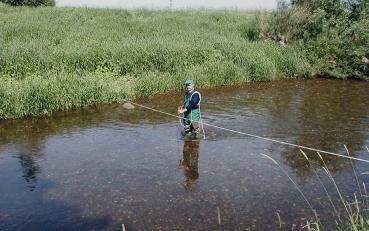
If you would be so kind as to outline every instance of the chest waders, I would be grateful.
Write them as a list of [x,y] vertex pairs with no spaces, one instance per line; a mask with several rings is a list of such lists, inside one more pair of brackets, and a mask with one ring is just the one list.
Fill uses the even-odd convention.
[[193,91],[192,93],[188,94],[185,95],[184,100],[184,104],[183,102],[184,107],[187,107],[192,99],[192,98],[194,94],[198,94],[199,96],[199,102],[196,106],[198,107],[196,108],[194,108],[189,111],[184,113],[184,117],[183,121],[185,132],[188,133],[192,132],[194,129],[195,133],[199,134],[199,123],[201,115],[200,116],[200,112],[201,94],[197,91]]

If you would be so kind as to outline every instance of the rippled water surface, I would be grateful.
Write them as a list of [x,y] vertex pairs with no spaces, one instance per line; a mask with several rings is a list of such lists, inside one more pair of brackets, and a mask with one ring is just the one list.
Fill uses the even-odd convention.
[[[177,119],[139,108],[130,111],[123,109],[121,104],[54,114],[51,118],[0,121],[0,230],[120,230],[123,223],[127,230],[271,230],[279,228],[277,212],[283,221],[282,229],[303,225],[314,215],[292,183],[272,161],[260,156],[265,154],[274,158],[302,190],[322,220],[323,224],[330,225],[334,222],[333,210],[315,173],[319,175],[340,210],[337,193],[322,169],[322,164],[316,154],[308,151],[312,166],[303,158],[298,149],[205,126],[206,139],[195,141],[184,139],[179,136]],[[352,81],[313,80],[263,83],[252,83],[235,88],[202,89],[204,122],[275,139],[345,154],[344,143],[354,157],[369,159],[365,146],[369,146],[369,83]],[[350,200],[358,189],[350,161],[332,156],[324,156],[325,160],[345,198]],[[174,114],[181,99],[181,92],[141,100],[137,102]],[[369,164],[353,161],[360,182],[369,183]]]

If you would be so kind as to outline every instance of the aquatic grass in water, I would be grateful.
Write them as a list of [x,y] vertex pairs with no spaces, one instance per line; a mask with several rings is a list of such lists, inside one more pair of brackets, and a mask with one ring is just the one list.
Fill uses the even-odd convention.
[[278,162],[269,156],[264,154],[261,154],[261,155],[270,160],[276,165],[277,165],[282,172],[286,175],[293,184],[303,198],[305,202],[306,202],[308,206],[311,210],[314,215],[316,220],[319,222],[318,215],[316,212],[315,208],[314,210],[311,204],[303,192],[297,184],[284,169],[280,166]]
[[[324,166],[322,168],[334,186],[335,189],[339,196],[341,204],[344,208],[347,215],[342,217],[337,211],[336,207],[333,202],[330,195],[313,166],[312,167],[312,163],[304,151],[300,150],[300,151],[303,156],[314,170],[315,175],[324,189],[327,196],[332,206],[335,215],[338,221],[336,222],[337,226],[336,225],[337,230],[352,230],[356,231],[369,229],[368,206],[368,202],[369,196],[366,189],[366,186],[363,182],[363,190],[361,187],[359,179],[354,166],[351,160],[351,165],[354,172],[355,177],[360,195],[361,199],[358,199],[356,193],[354,193],[354,201],[350,203],[344,199],[342,194],[336,182],[328,168],[328,167],[323,158],[319,152],[316,152]],[[313,222],[307,221],[307,224],[301,229],[306,229],[310,231],[317,230],[324,228],[322,224],[318,218],[318,215],[311,205],[306,197],[303,192],[283,168],[279,165],[277,161],[270,157],[264,154],[260,154],[269,159],[278,166],[294,185],[310,208],[313,211],[316,221]],[[277,213],[279,225],[280,229],[283,223],[281,219],[279,214]],[[347,146],[345,146],[348,156],[350,156]],[[368,153],[369,150],[366,146]]]
[[[252,25],[253,12],[189,11],[161,11],[72,8],[44,8],[10,7],[1,5],[0,10],[0,80],[5,83],[0,89],[1,100],[0,105],[0,118],[11,118],[48,113],[56,110],[120,101],[127,97],[132,98],[146,96],[181,88],[183,79],[194,78],[199,87],[238,84],[244,82],[288,78],[307,77],[311,76],[312,70],[303,51],[296,45],[282,46],[274,42],[250,41],[243,36],[243,30]],[[26,89],[34,94],[21,93]],[[114,86],[111,91],[107,86]],[[87,88],[83,83],[92,86]],[[70,91],[64,88],[75,89]],[[58,99],[60,92],[62,98]],[[103,83],[104,87],[99,87]]]
[[331,196],[330,196],[328,191],[314,167],[312,163],[304,151],[300,149],[300,151],[304,158],[306,159],[313,170],[315,176],[318,180],[320,184],[324,190],[325,193],[329,201],[332,206],[332,208],[334,211],[334,213],[338,219],[341,224],[342,222],[340,216],[336,208],[336,207],[333,202]]

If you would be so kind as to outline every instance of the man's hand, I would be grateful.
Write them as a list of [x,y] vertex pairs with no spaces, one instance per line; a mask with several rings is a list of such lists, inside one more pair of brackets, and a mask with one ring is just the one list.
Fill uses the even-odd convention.
[[182,114],[187,110],[185,108],[181,107],[179,107],[177,112],[178,114]]

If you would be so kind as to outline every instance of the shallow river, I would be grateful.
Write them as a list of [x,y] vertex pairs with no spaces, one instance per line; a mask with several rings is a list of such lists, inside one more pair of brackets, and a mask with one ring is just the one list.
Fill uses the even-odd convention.
[[[127,231],[141,230],[276,230],[281,225],[283,231],[295,225],[298,229],[313,217],[313,213],[294,185],[278,166],[260,154],[265,154],[275,159],[298,186],[316,211],[324,225],[332,225],[337,218],[333,215],[334,211],[319,180],[325,185],[338,211],[344,214],[335,189],[322,168],[323,164],[315,153],[307,151],[311,163],[305,160],[298,149],[205,126],[206,140],[190,141],[179,136],[177,119],[139,108],[130,111],[123,109],[121,105],[109,105],[96,108],[57,113],[49,118],[0,121],[0,230],[120,230],[123,223]],[[290,81],[263,83],[251,83],[243,86],[201,90],[203,97],[202,109],[204,122],[265,137],[344,154],[346,144],[352,156],[369,160],[369,153],[365,150],[369,143],[369,82],[327,80],[319,79],[306,81]],[[360,193],[352,169],[357,172],[360,183],[369,183],[369,163],[355,161],[324,155],[325,160],[345,199],[352,200],[354,192]],[[136,102],[174,114],[181,99],[181,93],[166,95],[143,99]]]

